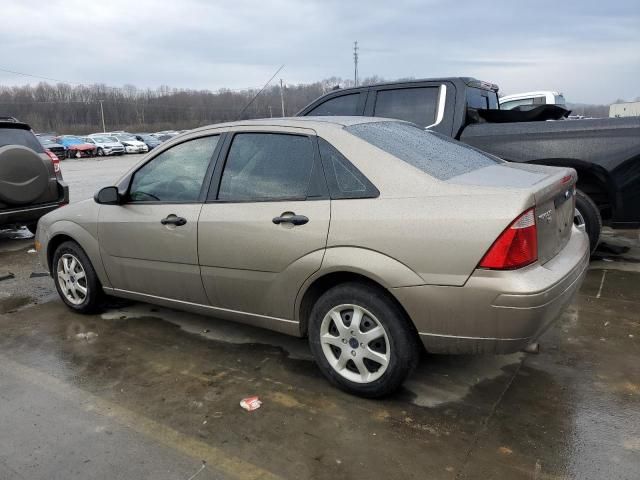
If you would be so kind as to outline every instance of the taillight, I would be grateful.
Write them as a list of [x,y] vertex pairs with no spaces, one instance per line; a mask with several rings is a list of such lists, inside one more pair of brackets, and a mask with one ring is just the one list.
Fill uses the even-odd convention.
[[59,159],[54,153],[47,149],[45,149],[46,154],[48,155],[52,162],[54,169],[54,171],[56,174],[60,172],[60,161]]
[[504,270],[515,269],[523,267],[536,261],[538,256],[537,237],[534,208],[528,210],[521,215],[505,230],[502,233],[484,256],[479,265],[480,268]]

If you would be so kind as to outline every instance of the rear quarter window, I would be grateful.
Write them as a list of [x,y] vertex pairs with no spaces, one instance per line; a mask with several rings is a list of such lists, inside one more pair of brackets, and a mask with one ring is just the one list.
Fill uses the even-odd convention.
[[503,162],[499,159],[485,154],[480,151],[435,132],[427,131],[409,123],[395,122],[374,122],[352,125],[345,128],[348,132],[417,168],[429,175],[440,180],[446,180],[482,168]]
[[34,134],[28,130],[12,128],[0,128],[0,147],[8,145],[18,145],[30,148],[38,153],[44,153],[44,149]]

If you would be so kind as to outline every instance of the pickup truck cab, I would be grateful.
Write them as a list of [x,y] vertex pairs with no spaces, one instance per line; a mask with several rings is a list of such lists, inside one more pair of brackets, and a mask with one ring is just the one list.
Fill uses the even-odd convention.
[[445,78],[398,82],[335,90],[319,98],[300,111],[298,115],[328,116],[349,115],[385,117],[409,121],[473,146],[511,162],[539,164],[574,168],[578,174],[575,223],[585,228],[589,235],[592,251],[595,250],[603,223],[614,228],[640,228],[640,118],[611,118],[574,121],[563,120],[547,121],[559,106],[543,105],[505,111],[500,109],[497,85],[467,77]]

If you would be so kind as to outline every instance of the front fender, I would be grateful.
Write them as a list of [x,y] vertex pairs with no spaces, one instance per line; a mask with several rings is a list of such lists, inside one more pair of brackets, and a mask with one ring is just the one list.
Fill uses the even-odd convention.
[[62,236],[69,238],[78,243],[88,256],[97,275],[103,287],[112,287],[106,274],[101,258],[98,241],[92,234],[80,225],[68,220],[58,220],[51,224],[46,229],[39,230],[38,240],[41,246],[40,253],[41,261],[45,266],[49,267],[49,260],[54,253],[50,250],[52,246],[56,247]]

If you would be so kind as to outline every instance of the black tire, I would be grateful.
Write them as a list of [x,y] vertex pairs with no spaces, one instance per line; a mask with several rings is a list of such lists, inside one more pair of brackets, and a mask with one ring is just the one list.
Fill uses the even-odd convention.
[[30,223],[25,225],[28,231],[34,235],[36,234],[37,224],[37,222],[33,223]]
[[[576,207],[583,220],[585,230],[589,238],[591,254],[593,254],[598,246],[602,225],[602,219],[598,208],[590,197],[580,190],[576,190]],[[579,216],[577,214],[574,221],[577,225]]]
[[[74,311],[84,314],[88,314],[93,313],[99,310],[103,303],[104,297],[104,293],[101,285],[93,267],[88,257],[82,248],[75,241],[66,241],[57,247],[54,253],[51,269],[55,285],[60,297],[67,306]],[[58,264],[61,257],[66,254],[73,255],[80,263],[85,273],[87,294],[81,303],[75,304],[68,300],[66,296],[63,292],[60,284],[61,280],[57,274]]]
[[96,153],[98,157],[102,157],[104,156],[104,152],[102,148],[98,148]]
[[[324,375],[336,386],[350,393],[364,397],[373,398],[387,395],[397,390],[418,363],[421,351],[418,335],[404,313],[389,296],[387,292],[377,286],[358,282],[350,282],[335,286],[323,294],[313,306],[309,320],[309,340],[310,348],[317,364]],[[388,339],[389,359],[386,369],[380,377],[370,382],[362,383],[350,380],[334,369],[327,359],[320,340],[322,322],[332,309],[342,305],[356,305],[371,313],[384,329]],[[343,350],[335,358],[342,358],[352,348],[347,341]],[[366,324],[368,319],[365,313],[362,325]],[[353,362],[350,367],[356,368]],[[349,319],[348,315],[342,318]],[[360,348],[365,348],[361,343]],[[361,352],[357,347],[352,347]],[[352,349],[351,354],[355,354]]]

